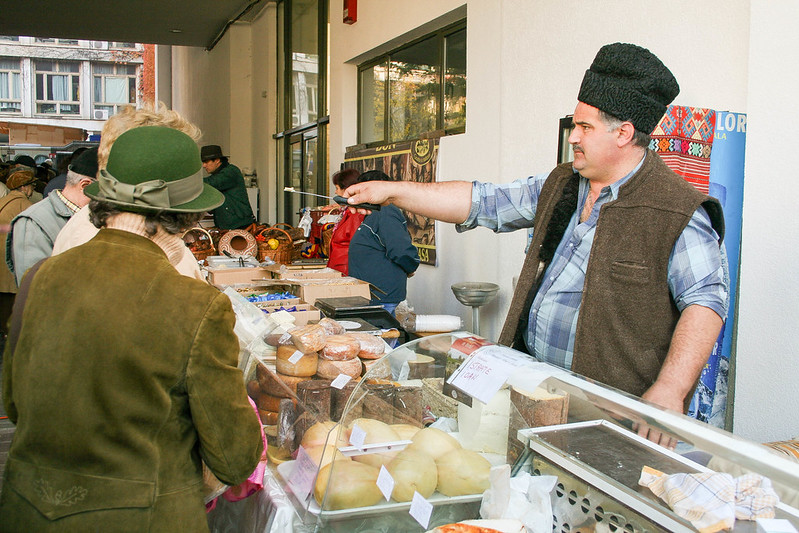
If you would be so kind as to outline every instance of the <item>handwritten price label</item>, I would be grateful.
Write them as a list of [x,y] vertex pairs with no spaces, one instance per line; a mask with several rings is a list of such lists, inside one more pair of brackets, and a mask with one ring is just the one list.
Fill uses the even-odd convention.
[[487,404],[505,383],[514,370],[513,358],[508,358],[504,352],[510,349],[497,346],[485,346],[473,352],[452,375],[447,382],[461,391]]

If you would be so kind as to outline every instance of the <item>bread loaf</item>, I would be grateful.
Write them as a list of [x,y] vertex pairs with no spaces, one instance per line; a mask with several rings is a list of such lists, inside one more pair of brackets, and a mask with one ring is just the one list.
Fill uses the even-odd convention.
[[295,355],[298,351],[294,346],[279,346],[277,351],[276,362],[276,366],[278,373],[289,376],[302,377],[309,377],[313,375],[317,372],[317,365],[318,357],[316,353],[302,353]]
[[320,378],[333,380],[341,374],[345,374],[353,378],[361,377],[362,363],[358,357],[343,361],[332,361],[324,359],[318,359],[317,374]]
[[324,359],[335,361],[342,361],[352,359],[358,356],[360,349],[360,344],[356,339],[349,335],[331,335],[326,338],[325,343],[320,355]]

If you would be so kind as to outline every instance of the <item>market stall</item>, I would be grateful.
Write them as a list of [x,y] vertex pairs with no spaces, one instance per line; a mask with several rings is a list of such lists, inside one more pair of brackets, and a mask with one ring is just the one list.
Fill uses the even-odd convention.
[[[710,524],[736,531],[770,531],[767,527],[799,527],[799,465],[762,446],[676,413],[664,411],[641,400],[464,332],[415,339],[376,359],[338,355],[340,362],[356,359],[362,372],[314,377],[316,395],[289,395],[271,428],[269,463],[263,491],[241,502],[221,502],[208,518],[213,531],[342,531],[426,531],[454,522],[481,518],[517,520],[491,524],[526,524],[529,531],[698,531]],[[684,511],[663,488],[677,482],[697,485],[687,498],[695,507],[693,514]],[[648,428],[673,438],[674,449],[655,444],[638,435]],[[316,354],[343,354],[323,340]],[[296,345],[289,349],[298,361],[308,355]],[[744,492],[741,472],[750,472]],[[701,498],[700,488],[717,487]],[[721,506],[717,501],[732,497]]]

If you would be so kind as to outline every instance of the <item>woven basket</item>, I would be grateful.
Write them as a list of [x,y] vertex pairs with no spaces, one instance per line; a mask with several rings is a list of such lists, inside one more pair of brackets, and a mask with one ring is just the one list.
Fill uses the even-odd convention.
[[204,260],[208,257],[216,254],[216,248],[214,244],[213,239],[210,233],[201,227],[197,226],[189,229],[181,236],[184,242],[198,262]]
[[[267,257],[277,263],[286,264],[291,264],[294,247],[293,240],[287,231],[275,226],[264,228],[258,235],[264,239],[258,239],[258,261],[264,261]],[[273,249],[267,244],[270,239],[275,239],[279,243],[277,248]]]
[[292,240],[292,241],[305,240],[305,237],[302,229],[291,225],[287,223],[275,223],[272,227],[278,228],[285,230]]

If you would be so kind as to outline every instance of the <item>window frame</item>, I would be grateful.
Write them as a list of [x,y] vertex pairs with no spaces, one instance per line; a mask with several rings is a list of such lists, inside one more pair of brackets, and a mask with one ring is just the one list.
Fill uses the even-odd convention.
[[[0,113],[7,113],[16,115],[22,113],[23,97],[22,76],[22,62],[19,58],[9,57],[4,57],[0,59],[18,62],[18,67],[15,71],[14,69],[0,67],[0,71],[4,72],[8,74],[8,87],[10,98],[0,98]],[[1,109],[2,105],[1,103],[7,103],[12,103],[19,104],[19,109],[15,110],[7,110]],[[14,90],[13,80],[15,74],[18,76],[17,81],[18,81],[17,92],[19,95],[18,99],[13,98]]]
[[366,147],[375,147],[404,141],[390,139],[391,100],[390,95],[390,72],[387,79],[383,91],[383,136],[382,140],[363,142],[362,138],[363,88],[363,72],[383,64],[387,65],[389,72],[391,67],[392,56],[432,37],[438,39],[439,57],[439,62],[437,66],[438,76],[438,86],[436,118],[436,129],[421,134],[421,138],[436,133],[443,135],[451,135],[465,133],[466,128],[465,123],[461,126],[449,128],[444,128],[445,100],[445,81],[447,61],[446,46],[447,37],[460,31],[467,31],[467,20],[463,19],[421,36],[378,56],[358,65],[357,70],[357,137],[358,143]]
[[[139,69],[138,65],[129,63],[120,63],[92,62],[91,85],[91,106],[92,112],[96,110],[105,110],[109,111],[109,117],[119,112],[120,108],[129,105],[136,105],[138,102],[139,80],[138,79]],[[128,102],[124,103],[110,103],[105,101],[106,94],[106,89],[105,80],[109,78],[123,78],[127,79],[128,95]],[[101,79],[101,95],[104,101],[97,101],[95,98],[95,86],[97,79]],[[99,73],[95,70],[98,65],[109,66],[113,69],[113,73]],[[117,69],[134,67],[134,74],[124,73],[119,73]],[[134,85],[131,88],[131,79]]]
[[[38,59],[33,61],[34,97],[34,115],[43,116],[81,116],[81,100],[80,96],[81,86],[81,61],[43,60]],[[74,100],[57,100],[47,98],[49,85],[48,81],[51,76],[66,76],[68,79],[68,85],[70,97],[73,93],[73,89],[76,89],[77,93]],[[40,105],[45,104],[55,104],[56,108],[56,112],[52,113],[40,111]],[[55,66],[56,70],[40,70],[39,65],[43,62],[52,62]],[[61,66],[66,64],[76,64],[78,67],[77,72],[61,70]],[[65,105],[73,106],[77,105],[78,109],[77,113],[70,112],[64,113],[61,107]],[[40,74],[42,77],[42,99],[39,98],[39,92]]]

